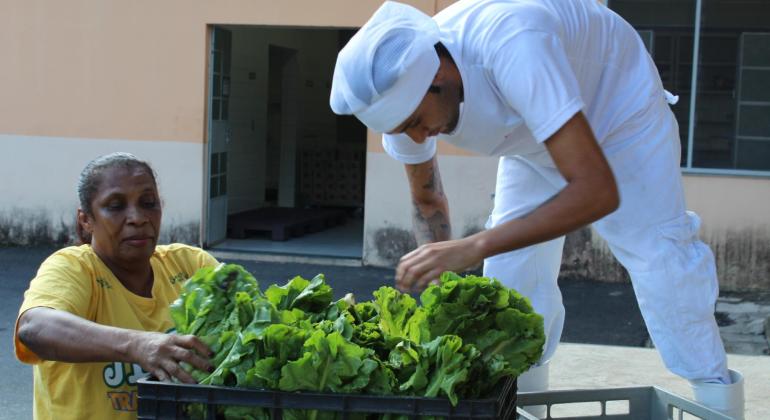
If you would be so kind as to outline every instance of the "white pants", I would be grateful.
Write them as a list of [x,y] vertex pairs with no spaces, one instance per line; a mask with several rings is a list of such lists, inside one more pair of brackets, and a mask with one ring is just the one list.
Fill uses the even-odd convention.
[[[713,253],[698,237],[700,220],[695,213],[686,211],[680,168],[680,147],[677,122],[663,98],[659,103],[653,105],[620,134],[601,143],[615,175],[621,198],[620,208],[593,224],[594,228],[608,243],[613,254],[629,272],[641,312],[651,337],[669,370],[689,380],[716,380],[728,378],[725,353],[713,313],[718,292],[718,284]],[[534,307],[545,319],[546,347],[540,364],[550,360],[560,339],[565,312],[557,282],[564,242],[564,237],[486,259],[483,274],[495,278],[530,298]],[[499,163],[494,209],[486,227],[490,228],[530,212],[565,186],[566,182],[555,168],[539,165],[520,157],[502,157]]]

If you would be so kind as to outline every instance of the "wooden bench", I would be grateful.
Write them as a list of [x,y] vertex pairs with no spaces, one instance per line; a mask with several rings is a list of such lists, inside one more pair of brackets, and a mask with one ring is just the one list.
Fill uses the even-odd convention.
[[339,209],[307,209],[276,207],[267,207],[238,213],[228,216],[228,229],[232,238],[245,238],[248,231],[268,232],[272,241],[284,241],[292,237],[302,236],[307,233],[317,232],[344,223],[347,217],[346,211]]

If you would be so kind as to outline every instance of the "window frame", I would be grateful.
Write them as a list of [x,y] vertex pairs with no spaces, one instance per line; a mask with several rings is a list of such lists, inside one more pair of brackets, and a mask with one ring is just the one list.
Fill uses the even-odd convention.
[[[766,178],[770,178],[770,170],[737,169],[735,168],[706,168],[693,166],[693,158],[695,137],[696,119],[696,110],[698,95],[698,81],[700,64],[700,53],[701,25],[703,0],[695,0],[695,17],[693,37],[693,48],[690,93],[689,102],[689,116],[686,139],[679,139],[686,142],[687,146],[685,163],[681,166],[682,174],[695,175],[715,175],[745,177]],[[611,8],[612,0],[601,0],[602,3]],[[737,143],[737,138],[732,139]]]

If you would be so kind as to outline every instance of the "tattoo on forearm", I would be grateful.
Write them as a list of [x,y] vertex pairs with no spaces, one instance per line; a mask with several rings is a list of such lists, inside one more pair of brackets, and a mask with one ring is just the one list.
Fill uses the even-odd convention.
[[427,183],[426,183],[421,187],[424,189],[431,191],[435,191],[436,189],[436,174],[435,170],[433,166],[431,166],[430,169],[430,175]]
[[425,191],[435,193],[443,197],[444,194],[440,179],[440,174],[436,169],[435,165],[431,165],[426,168],[421,168],[418,166],[414,166],[410,168],[411,174],[413,177],[417,177],[421,178],[425,176],[425,173],[421,173],[421,169],[428,172],[427,175],[427,182],[420,186]]
[[425,164],[407,165],[408,174],[410,179],[413,197],[413,222],[416,240],[419,245],[432,242],[443,241],[451,239],[451,230],[449,219],[448,210],[438,167],[435,158]]
[[426,217],[421,210],[418,204],[414,202],[413,211],[413,222],[415,230],[415,235],[418,245],[434,242],[449,240],[451,237],[451,226],[446,214],[442,210],[437,210],[431,215]]

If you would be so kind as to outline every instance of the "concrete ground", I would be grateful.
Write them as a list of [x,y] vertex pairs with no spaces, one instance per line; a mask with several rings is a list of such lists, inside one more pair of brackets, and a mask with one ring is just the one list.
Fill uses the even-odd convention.
[[[610,387],[655,385],[686,397],[691,397],[688,383],[665,370],[656,351],[647,347],[649,340],[630,285],[560,279],[567,315],[561,346],[552,361],[551,384],[553,389],[603,388]],[[31,419],[32,383],[31,368],[16,361],[13,354],[12,335],[15,318],[23,297],[23,293],[39,265],[53,250],[42,248],[0,248],[0,332],[0,419]],[[770,358],[767,354],[767,343],[764,320],[770,314],[767,296],[748,295],[720,297],[718,318],[728,350],[730,366],[743,372],[746,378],[746,419],[770,419]],[[323,272],[338,296],[351,291],[361,299],[368,299],[376,288],[393,283],[394,270],[355,266],[348,260],[335,261],[338,265],[327,265],[328,260],[283,259],[278,257],[262,257],[263,261],[243,260],[243,255],[222,253],[218,257],[221,261],[242,263],[264,286],[274,283],[282,283],[297,274],[307,278]],[[760,355],[738,355],[735,351],[756,353]]]
[[[688,382],[666,370],[656,350],[648,348],[641,348],[588,344],[562,343],[551,362],[550,373],[551,389],[595,389],[620,387],[657,386],[669,392],[687,398],[692,398],[692,393]],[[746,410],[745,415],[747,420],[763,420],[770,419],[770,357],[765,355],[746,355],[728,354],[728,364],[730,368],[740,371],[744,376]],[[574,408],[570,414],[575,415],[579,410]]]

